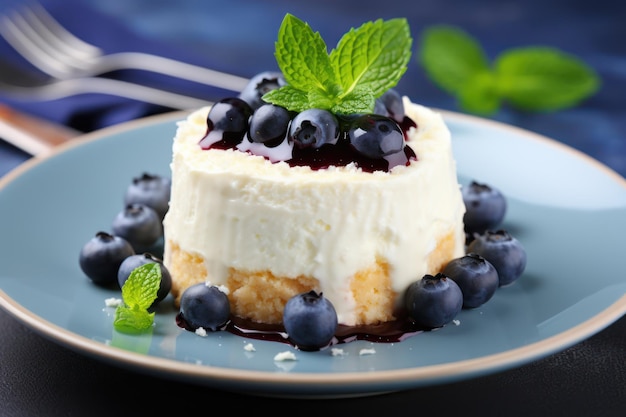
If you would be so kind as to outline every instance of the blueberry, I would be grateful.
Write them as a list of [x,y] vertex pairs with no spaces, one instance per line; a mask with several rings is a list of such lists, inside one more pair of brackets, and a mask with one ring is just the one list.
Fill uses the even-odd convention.
[[147,173],[143,173],[140,177],[135,177],[127,189],[124,196],[124,204],[127,205],[135,203],[139,203],[144,204],[156,211],[160,219],[162,220],[169,207],[170,194],[171,188],[171,178]]
[[257,109],[251,117],[249,123],[249,129],[248,136],[252,143],[264,143],[268,146],[274,146],[280,144],[286,136],[291,116],[289,112],[286,108],[272,104],[264,104]]
[[161,271],[161,283],[155,300],[155,304],[163,300],[168,295],[171,290],[172,284],[171,274],[167,268],[163,263],[161,259],[157,258],[153,254],[146,252],[147,253],[136,254],[129,256],[122,261],[117,272],[117,281],[120,288],[122,287],[134,269],[148,263],[155,263],[159,264]]
[[332,340],[338,325],[338,320],[336,312],[331,302],[320,293],[319,294],[314,291],[310,291],[296,295],[289,299],[285,305],[283,313],[283,324],[290,340],[301,350],[318,350],[328,345]]
[[79,264],[82,271],[95,283],[103,286],[117,282],[117,273],[120,265],[127,257],[135,254],[132,245],[125,239],[119,236],[115,236],[106,232],[98,231],[82,248],[79,255]]
[[234,97],[227,97],[214,104],[209,111],[207,118],[207,134],[198,142],[203,149],[208,149],[218,142],[223,147],[231,147],[241,142],[247,133],[249,125],[249,118],[253,114],[253,110],[248,103],[241,99]]
[[462,195],[466,210],[464,217],[465,232],[470,235],[476,233],[483,234],[486,230],[495,228],[500,225],[505,216],[507,205],[504,195],[496,188],[492,186],[473,181],[468,185],[462,187]]
[[404,300],[405,307],[410,318],[414,320],[417,324],[430,328],[436,328],[441,327],[452,321],[462,309],[463,301],[463,296],[460,288],[453,280],[440,273],[433,275],[427,274],[423,278],[412,283],[406,289]]
[[297,114],[292,121],[289,131],[289,138],[300,148],[308,148],[306,147],[318,148],[325,144],[336,144],[339,138],[340,132],[339,124],[337,118],[330,112],[326,110],[311,108],[303,111]]
[[135,252],[139,253],[147,251],[157,244],[163,233],[163,228],[161,220],[156,211],[144,204],[136,203],[126,205],[117,215],[112,222],[112,228],[113,234],[125,238],[133,247]]
[[275,71],[264,71],[253,76],[241,92],[238,97],[248,103],[250,107],[254,110],[258,109],[262,105],[267,103],[261,97],[270,91],[286,85],[286,82],[282,73]]
[[369,158],[377,159],[403,151],[405,141],[403,133],[401,129],[396,122],[389,118],[384,116],[373,114],[367,114],[355,118],[350,122],[348,130],[348,137],[351,144],[358,152]]
[[379,99],[375,99],[375,105],[373,113],[379,115],[387,117],[389,117],[389,114],[386,108],[384,103]]
[[404,103],[403,103],[401,95],[396,90],[392,88],[383,93],[375,102],[375,113],[389,117],[399,123],[403,122],[405,115]]
[[487,302],[494,294],[499,285],[499,281],[498,274],[494,266],[480,255],[472,253],[469,253],[461,257],[453,259],[447,264],[442,273],[457,283],[461,290],[463,295],[463,308],[476,308]]
[[510,284],[517,280],[522,274],[525,269],[527,260],[527,255],[522,243],[505,230],[488,231],[481,235],[475,235],[474,239],[468,246],[467,250],[483,257],[495,267],[499,277],[499,286],[505,286]]
[[195,329],[202,328],[206,330],[216,331],[227,322],[230,316],[230,306],[227,294],[222,291],[217,287],[203,283],[199,283],[190,286],[185,290],[181,296],[180,305],[180,312],[182,317],[189,327]]

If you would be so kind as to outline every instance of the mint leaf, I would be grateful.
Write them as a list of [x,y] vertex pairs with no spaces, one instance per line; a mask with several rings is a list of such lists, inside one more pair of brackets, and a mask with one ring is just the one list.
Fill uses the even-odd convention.
[[157,296],[161,281],[161,270],[159,264],[154,262],[150,262],[134,269],[122,287],[122,297],[124,304],[118,306],[115,312],[114,325],[115,329],[124,332],[138,332],[149,329],[153,325],[154,313],[149,313],[147,310],[153,303]]
[[318,32],[313,32],[309,25],[303,22],[291,14],[287,14],[282,22],[276,44],[276,59],[288,85],[271,91],[263,96],[263,100],[286,108],[292,111],[302,111],[308,108],[322,108],[338,114],[345,114],[369,112],[373,111],[375,99],[397,83],[405,72],[410,59],[412,42],[408,22],[404,19],[378,20],[374,22],[368,22],[356,29],[352,29],[341,38],[336,48],[328,55],[326,45]]
[[367,22],[358,28],[346,33],[340,40],[336,48],[330,53],[330,59],[335,70],[342,90],[342,96],[349,96],[358,86],[369,89],[376,99],[390,88],[396,85],[406,70],[411,54],[412,40],[408,23],[405,19],[398,18],[385,21],[380,19],[373,22]]
[[279,32],[278,39],[276,43],[275,56],[287,83],[293,88],[304,91],[315,89],[322,91],[333,88],[336,83],[335,76],[330,63],[326,45],[318,32],[313,32],[309,25],[288,13],[283,20]]
[[[280,88],[272,90],[263,96],[264,101],[282,106],[290,110],[300,112],[306,109],[309,104],[309,96],[306,91],[295,88],[290,85],[286,85]],[[326,97],[323,93],[321,96]]]
[[576,57],[553,48],[545,47],[529,47],[508,50],[500,55],[495,63],[495,69],[498,80],[498,84],[501,95],[513,104],[521,109],[537,111],[549,111],[561,109],[573,106],[597,91],[600,84],[599,78],[592,69]]
[[456,97],[461,108],[467,112],[487,114],[496,112],[504,100],[519,109],[531,111],[552,111],[574,106],[597,91],[601,81],[592,69],[579,59],[555,48],[543,47],[532,47],[512,49],[503,52],[496,59],[492,68],[480,44],[465,32],[453,26],[438,25],[425,30],[423,35],[420,58],[427,75],[441,89]]
[[489,62],[480,44],[465,32],[455,27],[446,25],[436,25],[423,31],[420,60],[429,78],[442,89],[455,96],[467,85],[472,83],[475,79],[491,72]]
[[114,324],[114,328],[119,331],[125,333],[140,333],[151,328],[154,318],[155,313],[150,313],[146,310],[143,310],[122,305],[117,308],[115,312]]
[[502,101],[497,86],[497,79],[493,73],[483,72],[471,77],[469,81],[461,87],[457,96],[460,107],[471,113],[480,114],[488,114],[495,113],[500,106]]

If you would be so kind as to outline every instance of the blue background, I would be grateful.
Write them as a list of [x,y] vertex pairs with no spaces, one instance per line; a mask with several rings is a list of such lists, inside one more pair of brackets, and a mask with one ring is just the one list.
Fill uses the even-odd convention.
[[[560,141],[590,155],[626,177],[626,28],[626,7],[622,1],[549,1],[541,0],[507,1],[487,0],[473,1],[451,0],[429,1],[344,1],[318,0],[309,2],[244,0],[220,1],[185,0],[177,1],[155,0],[49,0],[42,2],[51,13],[77,34],[107,51],[138,50],[160,54],[247,77],[263,70],[276,68],[273,52],[278,28],[285,14],[289,12],[304,20],[320,33],[331,49],[347,29],[378,18],[407,17],[411,26],[415,49],[409,68],[397,88],[414,100],[431,107],[460,111],[454,99],[442,91],[427,78],[417,58],[422,32],[427,26],[443,23],[456,25],[478,39],[491,59],[508,48],[536,45],[552,46],[578,56],[598,72],[602,81],[601,89],[592,97],[574,108],[550,113],[531,113],[518,111],[506,106],[490,118],[524,128]],[[42,116],[88,131],[126,120],[169,110],[102,96],[31,104],[17,103],[0,95],[0,100]],[[147,74],[118,73],[111,76],[139,81],[152,85],[165,85],[171,89],[211,100],[219,99],[228,93],[190,83],[181,83]],[[0,174],[29,156],[6,146],[0,146]],[[2,11],[10,10],[22,1],[2,0]],[[0,54],[11,56],[12,50],[0,41]]]

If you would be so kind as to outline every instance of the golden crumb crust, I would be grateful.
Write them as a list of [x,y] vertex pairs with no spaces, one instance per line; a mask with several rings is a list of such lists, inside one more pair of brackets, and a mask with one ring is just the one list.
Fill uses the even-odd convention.
[[[229,290],[229,297],[232,314],[260,323],[277,324],[282,323],[282,312],[285,304],[294,295],[311,290],[319,291],[319,284],[316,278],[301,276],[295,278],[274,276],[270,270],[256,271],[243,271],[231,267],[225,285]],[[393,290],[389,272],[389,266],[384,259],[375,259],[372,263],[356,273],[350,281],[350,290],[356,306],[356,325],[376,324],[393,320],[399,294]],[[176,305],[180,306],[180,299],[185,289],[194,284],[211,280],[207,273],[202,257],[182,250],[174,241],[168,241],[169,249],[169,271],[172,277],[172,291]],[[428,273],[433,275],[441,271],[454,256],[456,244],[454,231],[437,240],[437,245],[428,257]]]

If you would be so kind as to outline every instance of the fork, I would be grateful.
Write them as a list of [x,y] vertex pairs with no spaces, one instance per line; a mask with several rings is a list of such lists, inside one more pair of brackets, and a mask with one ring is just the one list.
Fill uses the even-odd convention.
[[188,110],[212,104],[211,102],[197,98],[120,80],[101,77],[82,77],[60,80],[45,75],[40,73],[30,72],[15,66],[11,63],[0,60],[0,92],[17,100],[34,100],[41,101],[58,99],[83,94],[93,93],[117,96],[159,105],[175,109]]
[[[192,109],[212,104],[211,102],[113,79],[90,77],[84,77],[67,80],[55,80],[48,76],[39,73],[31,72],[15,66],[11,63],[5,62],[0,58],[0,93],[18,100],[46,100],[86,93],[98,93],[115,95],[183,110]],[[79,136],[80,132],[71,129],[67,127],[25,114],[0,104],[0,137],[4,140],[32,155],[42,155],[51,151],[55,146]]]
[[3,15],[0,24],[0,33],[15,50],[41,71],[61,80],[68,80],[75,77],[89,77],[101,75],[115,70],[128,69],[144,70],[237,92],[241,91],[249,79],[155,55],[137,52],[125,52],[106,54],[99,48],[84,41],[68,31],[39,4],[36,3],[29,7],[23,7],[21,13],[15,10],[8,15]]

